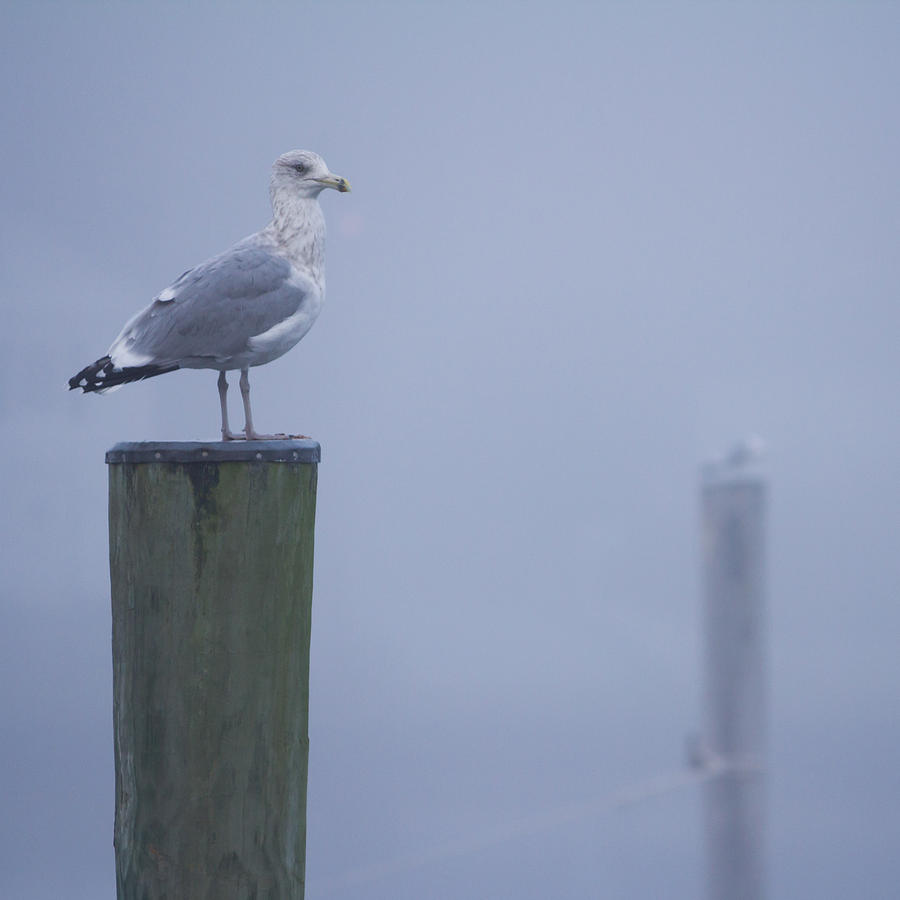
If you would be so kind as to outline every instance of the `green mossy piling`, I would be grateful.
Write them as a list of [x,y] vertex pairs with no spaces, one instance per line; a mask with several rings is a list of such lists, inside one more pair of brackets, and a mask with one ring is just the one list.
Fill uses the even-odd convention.
[[[147,448],[188,445],[121,445],[109,453],[109,520],[113,626],[114,726],[116,777],[115,851],[119,900],[300,898],[304,895],[308,729],[310,623],[318,447],[307,442],[277,442],[303,446],[304,453],[273,462],[249,445],[208,445],[215,453],[195,447],[183,455],[165,451],[148,461]],[[119,450],[124,446],[142,446],[141,454]]]

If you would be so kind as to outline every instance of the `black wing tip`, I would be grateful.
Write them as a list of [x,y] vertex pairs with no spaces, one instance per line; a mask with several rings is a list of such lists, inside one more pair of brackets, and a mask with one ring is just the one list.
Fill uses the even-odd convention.
[[167,373],[179,369],[178,364],[160,365],[150,365],[133,367],[117,368],[112,362],[110,356],[105,356],[92,363],[70,378],[68,382],[69,390],[81,388],[84,393],[93,392],[101,392],[113,387]]
[[113,369],[110,357],[106,356],[85,367],[68,380],[69,390],[81,388],[85,393],[101,389],[104,385],[107,373]]

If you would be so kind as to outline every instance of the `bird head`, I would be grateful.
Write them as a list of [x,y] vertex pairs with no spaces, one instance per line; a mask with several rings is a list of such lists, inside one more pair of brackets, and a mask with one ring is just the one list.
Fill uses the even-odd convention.
[[285,191],[307,198],[314,198],[326,188],[332,188],[340,192],[350,192],[350,185],[346,179],[330,172],[324,160],[314,152],[303,150],[292,150],[280,156],[273,165],[271,186],[273,194]]

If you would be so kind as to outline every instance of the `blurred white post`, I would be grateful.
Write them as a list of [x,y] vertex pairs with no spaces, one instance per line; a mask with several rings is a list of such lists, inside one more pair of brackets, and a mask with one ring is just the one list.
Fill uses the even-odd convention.
[[704,788],[707,844],[707,900],[762,900],[765,893],[764,839],[765,809],[764,761],[766,720],[764,548],[766,482],[757,469],[759,447],[749,442],[736,448],[724,461],[704,467],[701,487],[704,581],[705,656],[705,716],[704,753],[711,775]]

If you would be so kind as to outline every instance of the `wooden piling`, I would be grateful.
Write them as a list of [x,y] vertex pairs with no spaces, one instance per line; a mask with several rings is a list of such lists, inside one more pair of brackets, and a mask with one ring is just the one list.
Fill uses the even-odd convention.
[[765,741],[766,719],[765,634],[765,533],[766,483],[752,468],[737,466],[705,478],[701,490],[704,560],[705,675],[705,749],[714,772],[705,785],[707,852],[707,900],[762,900],[765,896]]
[[304,897],[308,736],[308,689],[315,504],[319,445],[311,441],[119,444],[109,451],[109,521],[113,627],[114,723],[116,782],[115,848],[118,900],[284,900]]

